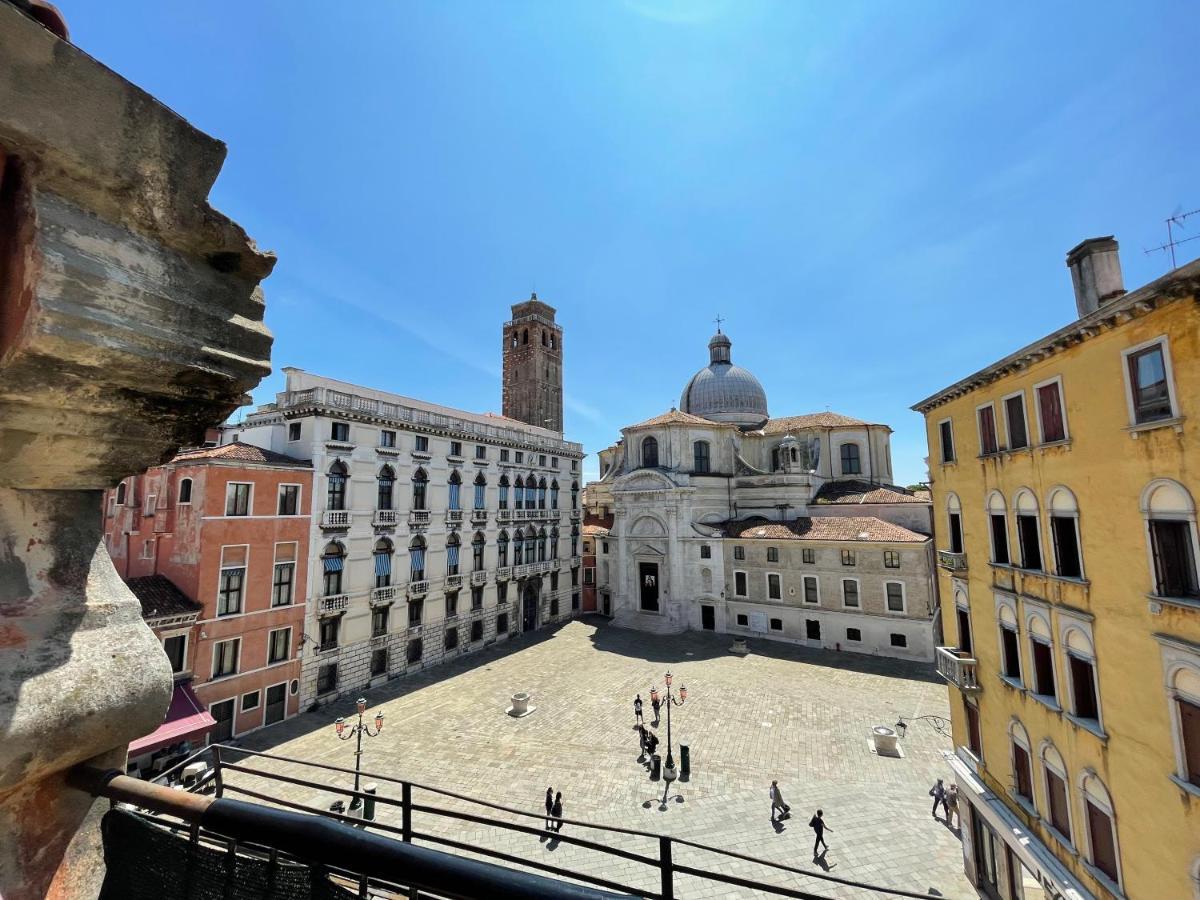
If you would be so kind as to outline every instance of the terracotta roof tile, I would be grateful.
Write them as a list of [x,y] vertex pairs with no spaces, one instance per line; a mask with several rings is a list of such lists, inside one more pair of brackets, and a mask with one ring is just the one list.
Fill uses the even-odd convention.
[[760,429],[763,434],[771,434],[782,433],[809,428],[826,428],[864,426],[870,424],[877,424],[837,413],[827,411],[802,415],[769,419],[765,425]]
[[138,599],[141,605],[143,618],[147,620],[201,612],[202,606],[189,598],[169,579],[163,574],[130,578],[126,584]]
[[670,424],[689,424],[716,427],[737,427],[727,423],[717,422],[677,410],[673,409],[668,412],[628,427],[634,428]]
[[915,503],[928,502],[927,498],[923,499],[898,486],[893,485],[875,484],[856,480],[850,481],[826,482],[813,500],[817,504],[847,504],[876,503],[880,504],[897,503]]
[[174,463],[181,463],[213,460],[234,461],[294,467],[311,468],[311,461],[299,459],[239,441],[224,445],[211,447],[190,448],[182,450],[170,461]]
[[582,531],[583,535],[607,535],[612,527],[614,522],[614,515],[611,513],[605,516],[596,514],[587,513],[584,517]]
[[830,541],[863,541],[897,543],[918,543],[929,541],[929,537],[875,517],[853,517],[828,516],[822,517],[799,518],[783,522],[751,521],[728,521],[722,527],[726,537],[752,539]]

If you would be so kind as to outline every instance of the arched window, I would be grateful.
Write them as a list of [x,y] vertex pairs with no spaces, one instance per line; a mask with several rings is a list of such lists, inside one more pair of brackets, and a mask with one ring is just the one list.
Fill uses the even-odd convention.
[[323,596],[335,596],[342,593],[343,574],[345,559],[345,549],[341,544],[335,541],[326,545],[322,554],[323,572]]
[[519,474],[515,479],[514,490],[514,510],[522,510],[524,507],[524,483],[522,478]]
[[961,505],[956,494],[950,493],[947,497],[947,510],[950,545],[949,552],[960,554],[964,552],[961,510]]
[[516,348],[518,345],[518,333],[514,330],[511,335],[511,344],[512,348]]
[[1069,846],[1073,845],[1069,796],[1066,768],[1060,753],[1048,741],[1043,743],[1040,753],[1044,780],[1046,800],[1044,807],[1044,821],[1057,831],[1062,840]]
[[544,477],[538,481],[537,506],[538,510],[544,510],[546,507],[546,501],[547,483]]
[[1063,629],[1063,641],[1066,657],[1069,692],[1072,713],[1076,720],[1091,726],[1097,732],[1102,731],[1100,720],[1100,710],[1096,672],[1096,658],[1089,626],[1073,623]]
[[497,539],[497,566],[503,568],[508,567],[509,537],[507,531],[502,530]]
[[550,558],[556,561],[559,557],[558,549],[559,547],[559,532],[557,527],[551,529],[549,536],[550,544]]
[[550,507],[553,511],[558,509],[559,486],[557,480],[552,480],[550,487]]
[[338,511],[346,509],[347,480],[348,472],[347,466],[338,459],[330,466],[327,476],[327,509]]
[[1025,622],[1030,644],[1029,649],[1032,662],[1032,694],[1052,704],[1057,704],[1057,685],[1052,632],[1047,617],[1040,610],[1027,608]]
[[545,330],[541,330],[541,342],[544,347],[548,345],[548,336]]
[[486,508],[486,479],[482,473],[478,473],[474,482],[474,504],[473,508],[477,510],[482,510]]
[[422,537],[418,536],[411,541],[409,548],[410,560],[410,581],[417,582],[425,580],[425,567],[426,543]]
[[533,527],[529,527],[526,532],[524,541],[525,551],[525,560],[527,564],[536,562],[536,534]]
[[391,466],[385,465],[381,469],[377,477],[378,483],[378,489],[377,510],[392,510],[394,506],[394,494],[395,474]]
[[579,555],[578,551],[579,531],[578,526],[572,526],[571,533],[571,556],[575,557]]
[[1166,683],[1171,716],[1176,757],[1176,778],[1181,782],[1200,788],[1200,657],[1187,651],[1172,651],[1171,656],[1163,659],[1167,671]]
[[700,440],[693,442],[693,454],[694,458],[693,467],[693,471],[699,474],[708,473],[710,470],[710,446],[707,441]]
[[427,497],[428,477],[422,468],[418,468],[413,474],[412,479],[412,509],[421,511],[428,510]]
[[1014,502],[1021,560],[1020,567],[1028,570],[1039,571],[1043,569],[1040,528],[1039,510],[1036,498],[1030,490],[1023,488],[1016,495]]
[[545,529],[541,528],[538,532],[537,539],[537,561],[542,562],[546,561],[546,539],[547,537]]
[[193,483],[191,478],[182,478],[179,484],[178,497],[178,503],[183,504],[187,504],[191,502],[192,488]]
[[375,588],[390,587],[391,581],[393,546],[390,540],[382,538],[375,543],[373,555],[375,566]]
[[515,533],[513,543],[513,561],[514,565],[519,566],[523,564],[524,558],[524,552],[523,533],[522,529],[518,528]]
[[127,493],[127,484],[123,481],[118,484],[116,491],[116,505],[125,505]]
[[779,447],[776,447],[771,450],[771,472],[782,471],[781,460],[781,451]]
[[1066,487],[1056,487],[1050,492],[1047,504],[1049,512],[1054,555],[1055,573],[1063,577],[1081,579],[1083,575],[1079,529],[1079,515],[1077,501],[1072,492]]
[[556,349],[556,339],[555,335],[551,334],[549,340],[550,349]]
[[989,532],[991,543],[992,562],[1001,565],[1008,565],[1011,561],[1009,546],[1007,524],[1007,508],[1002,494],[994,490],[989,496],[987,502],[987,509],[989,520]]
[[1019,688],[1023,686],[1019,631],[1019,621],[1016,614],[1014,602],[1007,598],[1003,598],[998,601],[997,616],[999,627],[1001,658],[1001,675],[1012,685]]
[[1101,871],[1116,886],[1121,887],[1121,878],[1114,808],[1110,794],[1095,772],[1089,769],[1084,772],[1081,781],[1086,823],[1087,855],[1092,865]]
[[528,342],[528,329],[524,329],[522,333],[522,344],[527,346]]
[[448,510],[457,510],[461,509],[460,493],[461,489],[461,477],[458,470],[453,470],[449,476],[448,487]]
[[1141,510],[1147,522],[1147,531],[1154,574],[1154,592],[1157,596],[1194,599],[1200,596],[1200,585],[1197,578],[1196,512],[1193,500],[1186,488],[1177,482],[1166,479],[1159,479],[1150,483],[1142,493]]
[[575,511],[578,507],[579,486],[577,481],[572,483],[571,488],[571,509]]
[[642,467],[649,468],[659,467],[658,443],[655,437],[648,436],[643,439],[641,446],[642,460]]
[[472,542],[473,562],[473,571],[482,571],[484,568],[484,558],[486,542],[486,538],[482,532],[477,532],[474,537]]
[[498,485],[499,490],[498,509],[503,510],[508,510],[508,497],[510,484],[507,475],[503,475],[499,480]]
[[1019,721],[1014,720],[1010,725],[1009,730],[1013,779],[1011,783],[1011,789],[1019,802],[1031,809],[1037,809],[1033,786],[1033,775],[1031,747],[1027,731]]
[[842,474],[861,474],[861,469],[860,450],[857,443],[844,443],[840,445],[841,468]]
[[457,534],[453,533],[447,537],[446,547],[447,553],[447,562],[446,575],[455,575],[459,574],[459,558],[460,540]]

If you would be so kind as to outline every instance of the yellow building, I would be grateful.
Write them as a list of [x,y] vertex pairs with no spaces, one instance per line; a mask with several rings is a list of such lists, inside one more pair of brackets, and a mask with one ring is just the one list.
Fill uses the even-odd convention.
[[1104,237],[1083,242],[1068,255],[1079,315],[1072,323],[916,404],[927,423],[945,640],[955,646],[938,648],[938,670],[950,684],[956,782],[959,786],[965,869],[986,896],[1005,898],[1054,897],[1200,898],[1200,589],[1196,511],[1200,493],[1200,262],[1191,263],[1131,293],[1123,291],[1116,241]]

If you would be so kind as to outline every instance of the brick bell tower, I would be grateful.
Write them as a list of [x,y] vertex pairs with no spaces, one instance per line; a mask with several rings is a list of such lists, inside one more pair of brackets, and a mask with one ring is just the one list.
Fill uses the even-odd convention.
[[535,292],[530,300],[512,305],[512,320],[506,323],[503,330],[503,379],[502,412],[505,416],[533,425],[563,433],[562,356],[562,329],[555,322],[555,309],[537,299]]

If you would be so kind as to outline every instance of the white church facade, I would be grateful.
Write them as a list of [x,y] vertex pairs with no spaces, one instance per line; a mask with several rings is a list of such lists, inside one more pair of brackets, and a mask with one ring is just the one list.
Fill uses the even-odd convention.
[[771,419],[763,387],[749,371],[731,363],[731,340],[718,330],[709,343],[710,361],[685,386],[679,408],[623,429],[620,442],[600,453],[601,480],[588,486],[589,505],[606,506],[613,512],[605,585],[616,625],[662,633],[694,629],[781,640],[816,647],[932,661],[937,613],[929,501],[893,485],[889,427],[829,412]]

